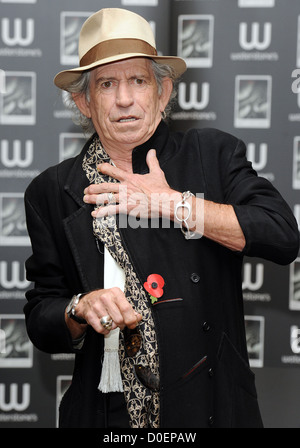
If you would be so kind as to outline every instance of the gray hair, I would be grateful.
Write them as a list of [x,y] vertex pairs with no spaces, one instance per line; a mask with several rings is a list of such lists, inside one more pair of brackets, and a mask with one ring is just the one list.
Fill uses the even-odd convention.
[[[72,93],[84,94],[88,102],[90,99],[89,93],[90,83],[90,70],[82,72],[80,78],[66,87],[67,93],[64,97],[64,104],[73,114],[72,118],[74,123],[81,126],[85,134],[93,134],[95,130],[92,120],[81,113],[73,99]],[[160,96],[162,92],[162,79],[167,77],[171,79],[173,83],[173,87],[169,102],[163,114],[163,119],[167,119],[170,115],[177,94],[176,87],[176,74],[174,70],[171,66],[156,63],[154,60],[151,60],[151,64],[153,72],[158,88],[158,95]]]

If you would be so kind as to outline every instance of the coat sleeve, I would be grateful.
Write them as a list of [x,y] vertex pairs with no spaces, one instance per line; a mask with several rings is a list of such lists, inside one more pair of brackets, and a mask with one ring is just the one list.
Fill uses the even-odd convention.
[[26,293],[27,303],[24,308],[27,330],[29,336],[34,345],[41,350],[50,353],[63,353],[73,352],[72,340],[64,319],[64,311],[70,299],[72,294],[70,290],[67,286],[61,263],[59,252],[55,238],[47,221],[45,211],[41,212],[41,204],[45,203],[45,199],[39,198],[41,186],[34,182],[27,190],[25,194],[25,206],[28,232],[31,239],[32,249],[32,254],[26,263],[27,280],[34,282],[34,288]]
[[252,167],[251,163],[247,161],[245,144],[239,140],[232,155],[229,160],[225,174],[224,180],[226,193],[225,202],[233,205],[237,217],[244,234],[246,241],[246,245],[243,252],[244,255],[263,258],[283,265],[291,263],[297,256],[299,249],[299,232],[296,220],[290,208],[280,194],[268,180],[258,176]]

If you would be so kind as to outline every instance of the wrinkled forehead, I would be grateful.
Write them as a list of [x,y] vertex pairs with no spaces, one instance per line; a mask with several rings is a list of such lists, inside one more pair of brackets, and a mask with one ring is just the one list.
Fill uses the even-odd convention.
[[124,76],[128,77],[129,76],[154,76],[151,63],[151,59],[148,58],[136,57],[99,66],[95,68],[91,71],[93,77],[112,77],[117,79]]

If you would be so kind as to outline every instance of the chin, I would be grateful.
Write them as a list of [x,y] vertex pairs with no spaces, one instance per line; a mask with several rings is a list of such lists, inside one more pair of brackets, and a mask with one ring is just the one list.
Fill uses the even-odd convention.
[[128,128],[119,133],[116,133],[116,140],[117,140],[124,143],[135,143],[138,145],[141,140],[143,142],[146,141],[151,137],[152,133],[149,129],[141,129],[137,128],[133,129],[129,127]]

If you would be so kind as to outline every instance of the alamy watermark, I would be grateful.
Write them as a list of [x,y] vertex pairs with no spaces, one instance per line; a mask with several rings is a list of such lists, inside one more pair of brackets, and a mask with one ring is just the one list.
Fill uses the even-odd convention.
[[[204,193],[198,193],[193,197],[189,198],[190,207],[185,207],[180,199],[179,192],[172,195],[165,193],[152,193],[149,198],[144,193],[137,193],[127,194],[127,187],[124,185],[120,188],[117,202],[112,201],[108,202],[104,199],[108,195],[99,195],[97,215],[98,224],[103,227],[114,227],[116,223],[115,218],[116,214],[119,214],[118,223],[118,228],[130,228],[134,229],[141,228],[160,228],[164,229],[174,227],[180,228],[182,225],[187,226],[194,234],[193,238],[198,239],[203,236],[204,224]],[[178,215],[183,219],[181,221],[176,220],[174,211],[176,206],[178,207]]]

